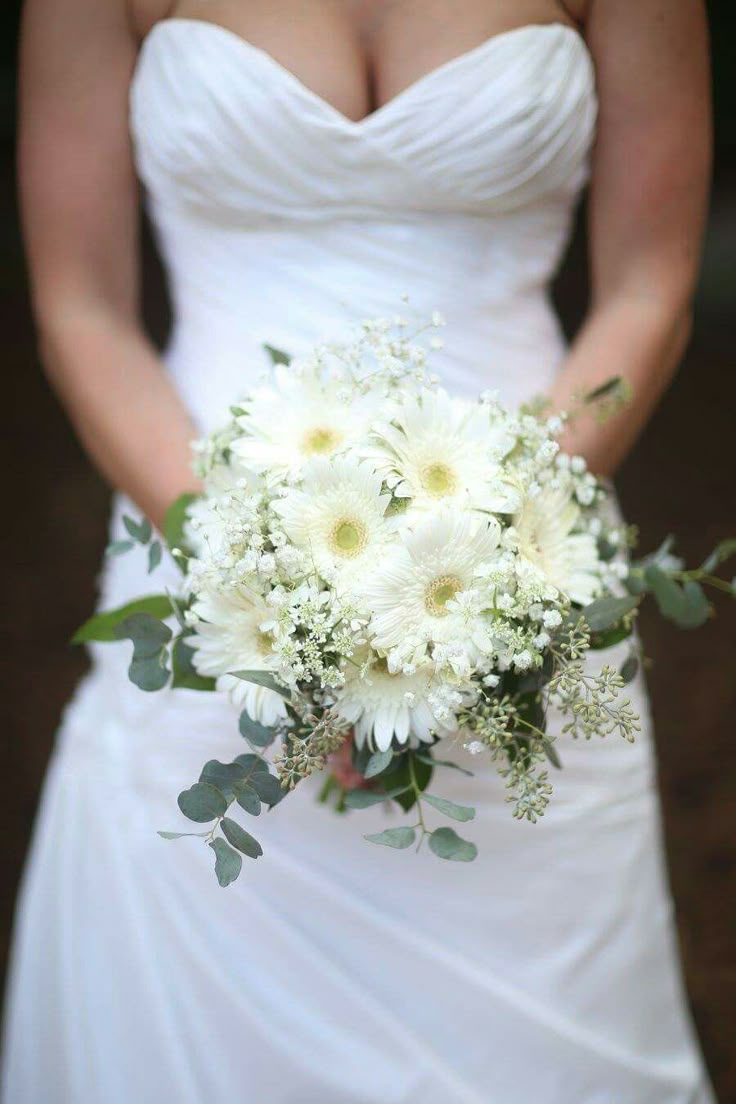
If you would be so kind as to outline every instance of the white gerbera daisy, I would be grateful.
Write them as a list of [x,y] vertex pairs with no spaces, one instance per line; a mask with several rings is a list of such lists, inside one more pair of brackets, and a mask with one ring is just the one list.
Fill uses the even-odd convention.
[[327,579],[348,586],[373,566],[376,556],[390,538],[394,527],[385,515],[391,496],[382,493],[382,480],[368,463],[346,458],[333,460],[316,459],[305,469],[303,482],[299,488],[290,488],[283,499],[274,501],[274,510],[281,516],[286,533],[293,543],[308,554],[320,574]]
[[340,387],[338,380],[323,381],[317,371],[307,367],[300,373],[279,365],[274,371],[274,385],[257,389],[248,402],[246,412],[238,418],[238,424],[246,434],[232,442],[232,452],[246,464],[273,477],[297,473],[315,456],[329,457],[339,454],[366,435],[375,411],[375,400],[356,395]]
[[370,629],[375,647],[388,652],[397,649],[409,656],[411,646],[421,651],[428,644],[448,644],[472,657],[491,646],[483,613],[472,603],[457,601],[458,597],[471,590],[481,569],[497,556],[501,530],[496,519],[480,520],[465,513],[447,511],[435,516],[429,516],[413,529],[402,532],[402,542],[383,563],[377,566],[363,592],[368,607],[373,611]]
[[356,744],[361,748],[366,742],[379,750],[388,750],[394,737],[399,744],[406,744],[412,737],[424,742],[432,742],[436,733],[443,736],[448,730],[446,724],[441,724],[434,716],[428,700],[436,683],[432,669],[424,668],[410,674],[390,674],[385,661],[377,658],[369,665],[347,665],[345,673],[345,682],[338,693],[334,711],[352,726]]
[[390,424],[385,424],[376,432],[377,444],[368,454],[399,496],[412,499],[412,505],[421,509],[436,509],[438,505],[469,506],[498,512],[513,512],[520,505],[520,495],[499,461],[513,447],[514,438],[498,420],[494,423],[486,407],[448,396],[444,391],[424,391],[419,397],[409,396],[398,406]]
[[232,672],[240,670],[275,672],[278,668],[278,660],[272,649],[273,640],[270,629],[274,614],[261,597],[244,588],[222,592],[205,592],[199,595],[192,610],[199,619],[195,634],[187,638],[187,643],[194,649],[193,664],[200,675],[216,678],[217,690],[228,692],[232,701],[254,720],[270,728],[287,715],[284,699],[273,690],[233,677]]
[[575,532],[580,520],[580,509],[565,488],[546,487],[535,496],[527,498],[513,521],[521,557],[542,573],[546,580],[573,602],[583,605],[589,604],[601,590],[600,561],[595,538],[589,533]]

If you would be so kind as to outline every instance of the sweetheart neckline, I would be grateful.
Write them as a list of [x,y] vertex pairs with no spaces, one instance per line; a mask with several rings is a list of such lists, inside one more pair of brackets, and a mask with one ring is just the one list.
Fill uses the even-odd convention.
[[421,75],[361,119],[354,120],[306,84],[292,71],[266,50],[252,43],[242,35],[215,21],[188,17],[170,16],[156,22],[143,37],[133,76],[134,82],[146,46],[162,29],[180,26],[196,26],[232,42],[242,51],[258,57],[275,71],[303,97],[309,100],[345,130],[358,134],[370,128],[374,123],[379,122],[406,99],[416,94],[419,90],[493,47],[510,39],[534,32],[553,32],[559,35],[570,35],[572,41],[579,45],[590,59],[590,50],[582,33],[578,28],[558,20],[547,23],[531,23],[492,34],[478,44],[450,58]]

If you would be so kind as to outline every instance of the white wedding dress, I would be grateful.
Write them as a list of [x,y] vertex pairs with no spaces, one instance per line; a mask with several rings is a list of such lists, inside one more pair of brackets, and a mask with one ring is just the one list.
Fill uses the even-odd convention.
[[[245,750],[231,706],[213,695],[182,691],[145,695],[126,680],[129,645],[98,645],[92,671],[67,709],[45,789],[17,919],[5,1035],[4,1104],[530,1104],[707,1104],[712,1100],[683,994],[662,851],[653,749],[644,686],[633,685],[644,729],[634,747],[617,738],[582,745],[562,737],[553,807],[538,825],[514,822],[494,770],[468,757],[476,778],[441,771],[434,792],[478,806],[477,819],[465,829],[481,852],[472,865],[370,846],[361,837],[396,819],[382,808],[337,819],[308,782],[256,825],[266,854],[225,891],[215,883],[211,853],[201,840],[161,841],[156,830],[186,828],[175,801],[208,758],[228,759]],[[595,74],[584,40],[566,25],[532,26],[496,36],[420,79],[362,122],[351,122],[263,52],[220,26],[174,18],[157,25],[144,43],[132,89],[132,127],[137,159],[170,278],[176,325],[165,357],[176,384],[201,427],[212,428],[266,367],[264,341],[296,353],[366,317],[441,310],[449,320],[436,364],[449,388],[470,396],[490,386],[512,404],[548,388],[566,350],[547,294],[586,175],[596,116]],[[165,585],[133,554],[106,565],[100,605],[110,607]],[[112,525],[119,536],[120,502]]]

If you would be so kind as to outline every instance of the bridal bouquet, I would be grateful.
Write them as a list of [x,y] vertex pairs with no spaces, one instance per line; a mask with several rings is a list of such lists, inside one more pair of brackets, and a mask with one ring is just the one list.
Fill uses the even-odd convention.
[[[91,619],[75,640],[132,640],[131,680],[145,692],[177,687],[227,694],[237,708],[246,751],[227,764],[212,759],[178,801],[183,815],[206,826],[202,834],[213,850],[219,884],[228,885],[241,871],[242,857],[258,858],[262,847],[231,814],[238,810],[255,817],[316,771],[327,772],[322,797],[350,810],[392,801],[411,817],[366,839],[399,849],[423,842],[441,859],[472,861],[477,848],[448,825],[429,828],[427,813],[467,823],[475,813],[428,790],[435,770],[466,768],[435,753],[440,739],[491,757],[505,779],[514,816],[534,821],[544,813],[552,792],[547,765],[561,766],[546,720],[551,706],[565,717],[565,732],[588,738],[616,733],[633,741],[639,721],[620,691],[638,670],[635,644],[620,669],[586,662],[589,653],[629,638],[643,594],[652,591],[663,613],[687,628],[702,624],[712,613],[702,582],[735,590],[712,573],[736,548],[736,541],[724,542],[702,568],[688,573],[667,546],[639,564],[630,561],[631,532],[612,522],[608,490],[587,470],[583,459],[562,454],[557,441],[565,420],[535,410],[509,411],[490,393],[473,402],[449,396],[426,369],[442,318],[436,314],[429,326],[412,334],[403,320],[366,322],[353,342],[320,345],[298,362],[272,348],[272,377],[232,408],[228,423],[196,445],[196,469],[206,488],[200,497],[187,496],[172,507],[163,530],[171,554],[183,570],[179,592],[150,596]],[[113,555],[146,545],[151,568],[163,551],[148,522],[125,517],[129,538],[110,547]],[[604,404],[615,400],[615,381],[587,399]]]

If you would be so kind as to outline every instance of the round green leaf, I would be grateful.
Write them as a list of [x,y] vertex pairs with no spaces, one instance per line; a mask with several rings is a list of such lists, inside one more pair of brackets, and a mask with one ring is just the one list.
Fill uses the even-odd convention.
[[227,809],[227,800],[220,790],[210,783],[198,782],[180,794],[178,800],[178,804],[181,811],[187,818],[199,823],[206,823],[223,816]]
[[241,780],[235,787],[235,799],[240,807],[249,814],[257,817],[261,811],[261,802],[260,798],[251,784]]
[[242,868],[242,860],[240,855],[221,838],[215,838],[209,845],[215,853],[215,870],[220,886],[226,887],[238,877]]
[[378,751],[371,756],[363,773],[366,779],[372,778],[382,773],[391,764],[393,757],[393,753],[390,749],[385,751]]
[[478,854],[476,844],[463,840],[452,828],[444,827],[437,829],[431,833],[429,840],[430,849],[439,857],[446,860],[468,862],[474,860]]
[[113,642],[119,639],[115,633],[116,627],[125,621],[134,613],[147,613],[155,618],[162,619],[172,616],[172,605],[168,595],[153,595],[132,601],[124,606],[97,614],[82,625],[72,638],[72,644],[79,644],[93,641],[102,642]]
[[241,735],[252,744],[257,747],[264,748],[270,746],[276,738],[276,733],[275,729],[266,727],[251,718],[245,710],[240,714],[239,723],[239,730]]
[[279,779],[267,772],[254,771],[249,780],[250,784],[255,790],[262,802],[270,806],[276,805],[285,796],[285,792],[281,787]]

